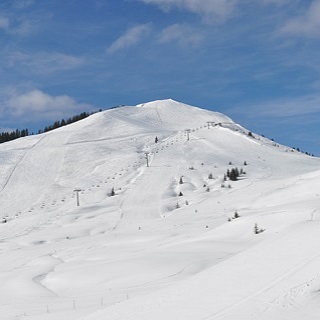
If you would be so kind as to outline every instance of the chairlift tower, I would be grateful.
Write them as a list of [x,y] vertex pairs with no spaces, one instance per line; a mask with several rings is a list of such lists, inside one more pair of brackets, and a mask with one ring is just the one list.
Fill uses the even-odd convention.
[[83,190],[80,189],[75,189],[74,191],[76,192],[77,206],[80,206],[79,196],[79,192]]
[[208,129],[210,129],[210,124],[213,128],[214,125],[214,122],[212,121],[207,121],[206,124],[207,122]]

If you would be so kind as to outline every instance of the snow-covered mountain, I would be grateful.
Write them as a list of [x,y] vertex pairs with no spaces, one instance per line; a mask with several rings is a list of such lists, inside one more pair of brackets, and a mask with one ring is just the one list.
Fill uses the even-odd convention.
[[[5,223],[0,224],[0,319],[97,320],[103,319],[144,320],[181,319],[185,320],[318,319],[320,312],[320,159],[305,155],[250,132],[222,114],[189,106],[172,100],[162,100],[131,107],[123,107],[97,113],[81,121],[44,134],[26,137],[0,145],[0,189],[1,217]],[[240,174],[235,182],[226,176],[235,171]]]

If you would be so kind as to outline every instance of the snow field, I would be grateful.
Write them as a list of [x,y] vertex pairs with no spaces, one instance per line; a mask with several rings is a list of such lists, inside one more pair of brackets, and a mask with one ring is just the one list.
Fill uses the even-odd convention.
[[[4,165],[1,169],[0,197],[4,215],[9,222],[0,226],[0,279],[1,319],[80,319],[84,320],[117,319],[277,319],[301,319],[302,315],[310,319],[317,319],[320,283],[318,246],[320,217],[319,204],[319,159],[300,154],[254,134],[254,138],[248,136],[248,131],[222,115],[167,100],[154,102],[134,107],[126,107],[99,113],[79,122],[42,135],[17,140],[0,146],[0,152]],[[222,181],[225,173],[235,167],[246,171],[237,181]],[[255,223],[266,231],[257,235],[252,232]],[[79,193],[80,207],[76,202],[75,188],[82,189]],[[208,128],[207,120],[218,124]],[[232,220],[236,210],[241,217]],[[113,187],[116,196],[109,196]],[[186,129],[191,129],[187,141]],[[149,167],[145,164],[148,152]]]

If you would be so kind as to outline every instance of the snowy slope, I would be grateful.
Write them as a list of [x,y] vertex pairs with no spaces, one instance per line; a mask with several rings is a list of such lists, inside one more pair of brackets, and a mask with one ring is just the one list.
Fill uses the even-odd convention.
[[[100,112],[74,124],[43,134],[24,138],[0,145],[0,196],[2,216],[7,222],[0,225],[0,319],[76,319],[89,320],[112,319],[300,319],[318,319],[320,312],[320,254],[319,247],[320,207],[320,160],[302,154],[255,134],[250,136],[247,130],[221,114],[193,107],[171,100],[165,100]],[[244,172],[237,181],[224,180],[225,173],[235,167]],[[254,224],[265,231],[254,235]],[[75,189],[79,190],[80,207],[77,202]],[[236,210],[241,217],[233,219]],[[109,196],[113,187],[116,196]]]

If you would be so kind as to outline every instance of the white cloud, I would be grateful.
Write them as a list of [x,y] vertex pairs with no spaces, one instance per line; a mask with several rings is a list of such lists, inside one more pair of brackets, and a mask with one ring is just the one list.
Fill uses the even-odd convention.
[[208,22],[223,22],[228,18],[233,15],[235,8],[239,1],[240,0],[139,0],[149,4],[154,4],[160,6],[160,8],[166,11],[170,10],[173,6],[183,10],[187,10],[194,13],[202,16]]
[[203,40],[203,36],[202,34],[191,27],[187,25],[175,24],[173,24],[162,31],[158,39],[159,42],[161,43],[176,42],[183,46],[195,46],[202,42]]
[[311,4],[307,11],[302,15],[292,19],[285,24],[281,29],[281,33],[297,35],[299,36],[316,37],[320,36],[320,0],[314,0]]
[[0,17],[0,29],[2,29],[7,30],[9,27],[9,19],[5,17],[1,16]]
[[124,49],[135,45],[141,41],[143,37],[147,35],[151,29],[151,25],[149,24],[142,24],[131,28],[126,31],[126,33],[119,38],[114,42],[111,45],[107,50],[108,53],[113,53],[122,49]]
[[35,89],[25,93],[19,94],[15,92],[11,92],[11,94],[7,101],[3,103],[6,107],[6,111],[13,117],[23,117],[28,119],[32,119],[36,118],[41,119],[56,119],[60,117],[66,116],[68,114],[79,111],[86,111],[91,106],[84,104],[78,103],[72,98],[66,95],[52,96],[41,91],[37,89]]

